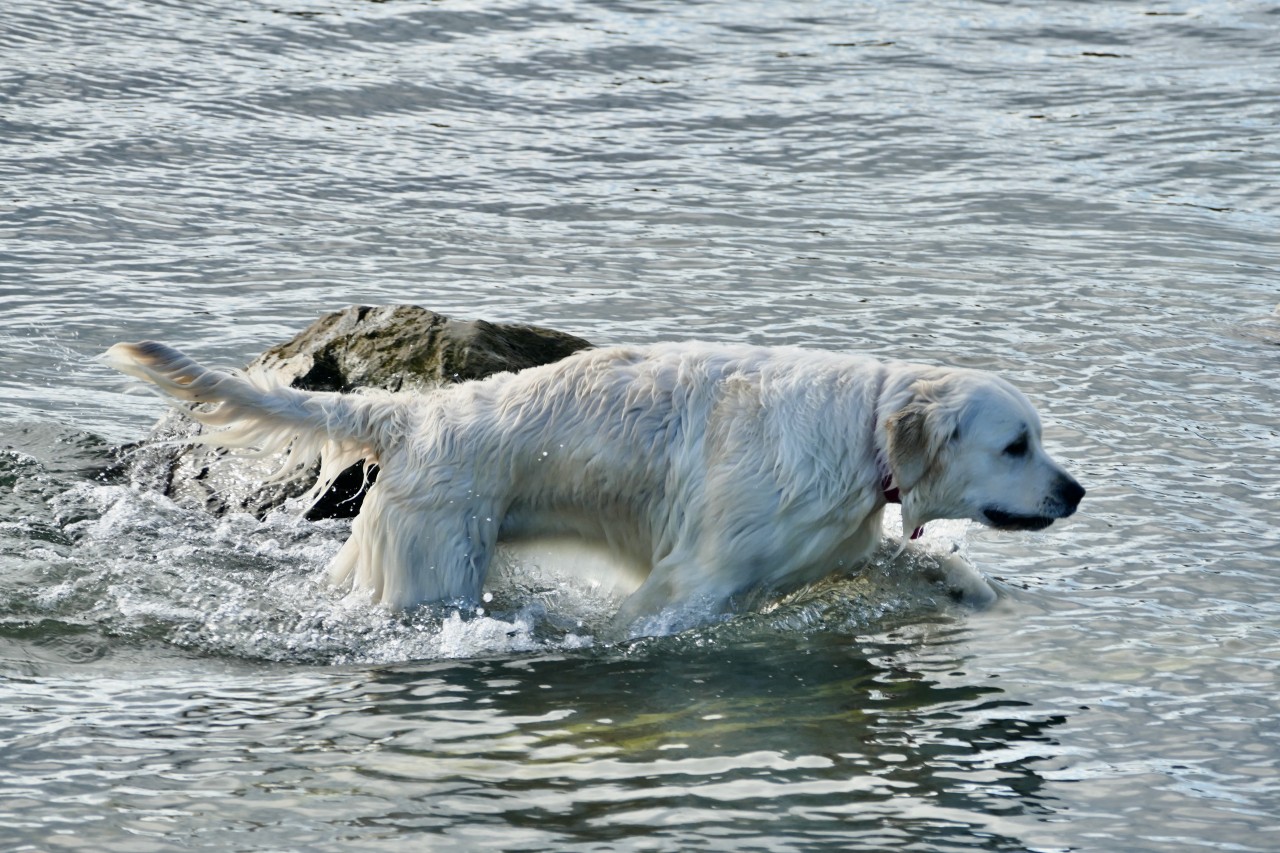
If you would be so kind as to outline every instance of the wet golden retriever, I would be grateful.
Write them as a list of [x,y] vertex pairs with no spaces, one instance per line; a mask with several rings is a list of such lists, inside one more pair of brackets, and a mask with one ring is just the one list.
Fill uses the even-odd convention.
[[881,516],[888,501],[901,501],[904,536],[931,519],[963,518],[1000,528],[1035,530],[1074,513],[1085,490],[1041,449],[1041,422],[1029,401],[1009,383],[988,373],[800,349],[687,343],[585,350],[556,363],[419,393],[317,393],[283,387],[266,378],[209,369],[164,344],[116,344],[103,359],[181,401],[214,405],[188,409],[191,417],[213,428],[198,441],[285,455],[282,471],[296,474],[322,462],[313,494],[319,496],[338,473],[361,458],[378,466],[378,476],[330,570],[332,582],[361,590],[394,609],[441,601],[477,601],[498,541],[568,536],[597,543],[645,577],[618,614],[622,624],[692,601],[719,606],[748,591],[782,592],[865,561],[881,540]]

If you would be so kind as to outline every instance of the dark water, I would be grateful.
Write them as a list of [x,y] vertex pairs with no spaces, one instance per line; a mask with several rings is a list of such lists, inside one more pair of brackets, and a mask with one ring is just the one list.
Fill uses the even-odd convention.
[[[357,850],[406,849],[1270,851],[1280,824],[1280,315],[1280,10],[1268,3],[869,3],[193,2],[11,3],[0,17],[0,848],[18,850]],[[113,444],[141,437],[162,410],[88,359],[119,339],[162,338],[215,363],[238,364],[336,307],[406,301],[465,317],[540,322],[604,343],[692,337],[847,349],[993,369],[1011,377],[1041,406],[1049,447],[1090,489],[1079,515],[1042,533],[1012,537],[957,523],[933,526],[918,551],[896,562],[888,545],[864,574],[697,631],[612,647],[596,637],[614,602],[608,590],[513,557],[501,570],[483,615],[426,610],[401,619],[339,599],[318,579],[346,527],[282,516],[220,519],[93,476]],[[977,612],[954,604],[927,575],[930,554],[956,547],[1000,589],[997,605]]]

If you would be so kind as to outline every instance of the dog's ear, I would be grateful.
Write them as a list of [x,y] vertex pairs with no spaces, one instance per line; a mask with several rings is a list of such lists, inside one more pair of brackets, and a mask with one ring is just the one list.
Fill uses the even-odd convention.
[[891,416],[886,422],[888,461],[895,485],[904,493],[914,488],[924,476],[931,465],[936,442],[932,440],[929,413],[930,404],[918,401],[908,405]]
[[895,485],[904,494],[912,489],[924,479],[951,438],[958,433],[958,414],[948,402],[951,395],[951,385],[946,379],[917,382],[913,387],[915,398],[887,419],[886,424],[888,461]]

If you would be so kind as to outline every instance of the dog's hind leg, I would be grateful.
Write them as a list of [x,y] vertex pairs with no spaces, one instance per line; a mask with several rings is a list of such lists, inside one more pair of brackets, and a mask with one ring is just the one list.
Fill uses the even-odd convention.
[[483,583],[496,546],[500,517],[484,500],[438,506],[390,498],[380,482],[372,486],[353,525],[350,539],[344,544],[330,566],[330,581],[371,595],[374,602],[402,611],[424,603],[474,603],[481,598]]

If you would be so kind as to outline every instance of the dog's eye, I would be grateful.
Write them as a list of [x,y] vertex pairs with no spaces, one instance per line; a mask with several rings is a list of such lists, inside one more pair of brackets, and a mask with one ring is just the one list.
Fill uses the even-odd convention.
[[1024,434],[1014,441],[1005,447],[1003,453],[1008,456],[1017,457],[1023,456],[1027,453],[1029,446],[1027,436]]

